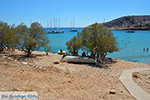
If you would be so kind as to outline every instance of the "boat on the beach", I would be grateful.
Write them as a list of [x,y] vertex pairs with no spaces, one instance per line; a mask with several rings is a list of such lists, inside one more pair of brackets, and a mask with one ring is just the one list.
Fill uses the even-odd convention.
[[92,57],[80,56],[76,56],[64,55],[61,60],[61,61],[71,63],[80,63],[91,64],[95,64],[96,62],[96,60]]

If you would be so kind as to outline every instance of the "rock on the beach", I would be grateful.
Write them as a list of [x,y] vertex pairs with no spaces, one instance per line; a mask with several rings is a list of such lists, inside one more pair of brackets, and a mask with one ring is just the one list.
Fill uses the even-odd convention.
[[150,79],[150,75],[146,77],[146,79]]
[[59,61],[57,60],[52,63],[54,64],[59,64]]
[[23,64],[27,65],[29,63],[25,62],[20,62]]
[[108,92],[111,94],[115,94],[116,92],[117,91],[113,89]]

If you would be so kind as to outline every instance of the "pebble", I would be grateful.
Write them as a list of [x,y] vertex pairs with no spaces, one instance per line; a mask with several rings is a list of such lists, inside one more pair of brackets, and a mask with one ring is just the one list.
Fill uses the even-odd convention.
[[150,75],[146,77],[146,79],[150,79]]
[[57,60],[52,63],[54,64],[59,64],[59,61]]
[[8,57],[4,56],[2,57],[6,58]]
[[46,68],[43,69],[46,70]]
[[109,90],[110,95],[111,94],[115,94],[116,92],[116,90]]
[[50,92],[53,92],[55,90],[51,89],[50,88]]
[[43,68],[41,67],[40,65],[39,69]]
[[25,62],[20,62],[23,64],[27,65],[29,63]]

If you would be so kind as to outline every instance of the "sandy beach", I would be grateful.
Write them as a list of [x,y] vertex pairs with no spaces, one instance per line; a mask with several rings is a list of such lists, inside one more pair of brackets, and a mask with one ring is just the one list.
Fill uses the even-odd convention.
[[[0,54],[0,91],[33,91],[38,92],[39,100],[136,100],[126,89],[119,80],[119,77],[123,71],[127,69],[138,68],[150,67],[150,65],[146,64],[130,62],[125,61],[117,59],[113,59],[115,63],[109,64],[99,65],[99,66],[87,64],[76,64],[61,62],[58,64],[53,64],[53,62],[57,60],[60,61],[62,57],[61,55],[51,53],[47,56],[46,57],[45,52],[34,52],[32,53],[36,56],[35,57],[31,59],[23,57],[24,53],[19,51],[15,51],[11,53],[10,52],[6,52],[2,54]],[[112,89],[116,91],[115,95],[108,92]],[[149,71],[145,73],[150,74]],[[150,82],[150,79],[146,80]],[[149,89],[148,87],[146,90]],[[141,86],[143,85],[142,83]]]

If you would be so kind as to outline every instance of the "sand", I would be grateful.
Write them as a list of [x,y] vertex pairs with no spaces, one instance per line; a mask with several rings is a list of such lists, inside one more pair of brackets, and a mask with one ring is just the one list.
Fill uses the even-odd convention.
[[[60,61],[62,56],[61,55],[50,53],[47,57],[44,52],[33,52],[33,54],[37,56],[36,57],[31,59],[23,58],[25,57],[21,55],[26,55],[22,52],[16,51],[11,53],[7,52],[2,54],[0,54],[0,91],[34,91],[38,92],[39,100],[136,100],[126,89],[121,83],[119,80],[119,77],[122,72],[123,71],[127,69],[145,67],[150,67],[150,65],[125,61],[117,59],[112,59],[116,62],[112,64],[107,64],[96,66],[97,65],[81,64],[76,64],[61,62],[58,64],[53,64],[53,62],[57,60]],[[109,90],[113,89],[117,92],[115,94],[111,94],[110,95]],[[13,60],[8,57],[10,57],[16,60]]]
[[[150,71],[148,70],[149,71],[144,71],[136,72],[136,74],[133,78],[133,79],[137,85],[138,85],[144,90],[148,93],[150,94]],[[135,78],[135,76],[136,76],[136,77]]]

